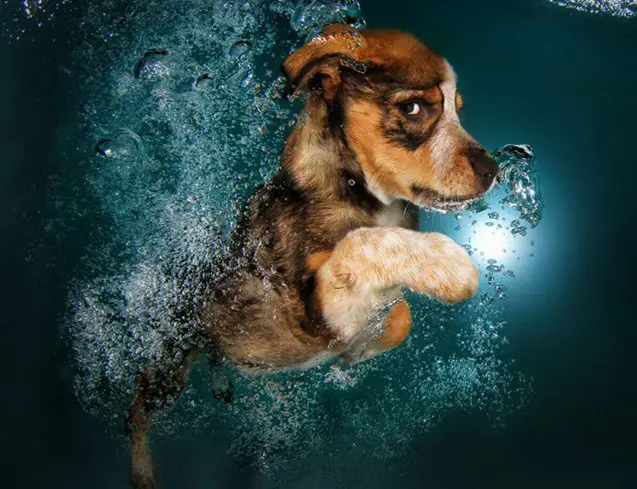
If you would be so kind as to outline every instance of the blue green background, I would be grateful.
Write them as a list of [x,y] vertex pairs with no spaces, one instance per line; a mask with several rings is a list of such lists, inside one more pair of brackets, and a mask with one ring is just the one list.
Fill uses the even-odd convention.
[[[384,464],[363,456],[328,468],[308,459],[306,471],[287,475],[283,487],[510,488],[634,488],[637,455],[635,409],[637,399],[634,298],[637,269],[634,260],[637,169],[635,119],[637,111],[637,20],[595,16],[558,8],[541,1],[515,0],[381,1],[362,1],[364,17],[370,27],[390,27],[410,31],[444,54],[455,67],[466,103],[465,126],[489,149],[507,142],[531,143],[537,151],[546,210],[536,245],[536,256],[512,285],[506,315],[509,322],[507,355],[516,359],[519,369],[536,380],[529,404],[507,420],[507,427],[495,430],[480,416],[451,412],[436,429],[415,439],[404,457]],[[73,243],[53,243],[34,251],[38,260],[24,260],[25,252],[38,237],[48,207],[47,192],[51,173],[64,161],[55,141],[75,123],[77,94],[59,71],[71,48],[74,17],[62,14],[17,43],[0,43],[0,186],[2,343],[4,479],[8,487],[101,488],[127,487],[127,457],[124,447],[107,432],[101,423],[81,410],[74,396],[58,322],[65,304],[68,280],[84,245],[81,231],[73,234]],[[187,434],[161,444],[157,451],[165,487],[268,487],[271,482],[227,454],[218,441],[205,434]]]

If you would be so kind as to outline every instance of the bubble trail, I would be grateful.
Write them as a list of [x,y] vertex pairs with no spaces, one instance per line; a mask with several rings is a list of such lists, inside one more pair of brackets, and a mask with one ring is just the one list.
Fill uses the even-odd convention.
[[529,145],[507,145],[494,152],[494,156],[500,167],[498,178],[499,184],[507,189],[508,195],[503,198],[501,202],[514,209],[519,213],[520,218],[528,222],[532,227],[536,227],[541,219],[544,206],[540,190],[539,175],[536,168],[533,150]]
[[549,0],[550,2],[559,6],[565,7],[579,11],[595,14],[605,14],[620,17],[629,18],[637,16],[637,1],[633,0]]

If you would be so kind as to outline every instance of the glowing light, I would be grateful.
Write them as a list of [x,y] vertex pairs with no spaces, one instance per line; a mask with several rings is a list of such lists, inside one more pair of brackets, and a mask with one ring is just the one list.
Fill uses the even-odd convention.
[[514,238],[509,232],[504,229],[499,229],[482,225],[474,227],[475,234],[472,234],[472,246],[478,254],[484,253],[484,259],[494,259],[501,261],[511,254],[513,246],[512,242]]

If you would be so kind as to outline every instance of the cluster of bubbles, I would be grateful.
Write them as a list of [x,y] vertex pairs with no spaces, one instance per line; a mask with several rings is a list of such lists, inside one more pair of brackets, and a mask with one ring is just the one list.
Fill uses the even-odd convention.
[[142,7],[107,1],[110,5],[88,6],[80,24],[88,38],[76,50],[71,71],[77,74],[84,97],[81,124],[86,143],[80,165],[85,172],[79,193],[91,194],[97,203],[95,219],[100,225],[71,293],[68,331],[76,356],[78,396],[86,407],[97,414],[121,412],[128,400],[136,372],[154,359],[166,341],[183,341],[194,318],[190,312],[204,299],[204,282],[223,255],[229,236],[238,218],[241,203],[276,170],[279,148],[269,142],[283,139],[289,119],[289,109],[280,99],[281,81],[276,67],[298,39],[277,32],[268,22],[286,18],[259,2],[203,2],[188,0],[177,2],[149,1]]
[[[53,21],[61,8],[64,8],[71,3],[70,0],[21,0],[12,4],[9,0],[0,0],[0,13],[3,14],[0,18],[0,36],[3,42],[9,42],[18,41],[29,33],[29,23],[39,28]],[[23,18],[27,20],[27,23],[23,22]]]
[[[535,156],[532,147],[527,144],[508,144],[492,152],[500,168],[496,186],[486,196],[471,203],[464,212],[456,213],[455,237],[474,258],[480,261],[489,290],[481,292],[480,299],[482,304],[492,304],[500,300],[507,300],[507,287],[506,282],[517,277],[514,269],[528,247],[533,248],[535,243],[532,233],[541,221],[544,208]],[[533,257],[535,252],[529,251],[528,256]]]
[[495,151],[494,155],[499,166],[498,182],[501,188],[504,187],[506,195],[500,200],[500,204],[515,210],[519,214],[519,218],[529,223],[532,228],[536,227],[541,220],[544,205],[540,192],[539,177],[535,163],[534,153],[530,145],[507,145]]
[[342,0],[338,1],[322,0],[300,0],[291,17],[291,26],[298,33],[310,38],[320,33],[320,29],[322,26],[334,23],[341,23],[348,24],[360,29],[365,27],[365,22],[361,14],[361,8],[358,0]]
[[[487,214],[489,220],[485,221],[485,226],[510,231],[512,235],[527,236],[528,227],[535,228],[541,220],[544,207],[533,150],[530,146],[525,144],[517,145],[509,144],[492,152],[500,168],[495,188],[485,197],[478,199],[470,204],[467,209],[475,216],[489,210]],[[456,219],[461,220],[463,215],[458,213]],[[477,225],[478,221],[474,219],[471,224]],[[495,210],[498,206],[503,215]],[[460,224],[455,230],[461,230]]]
[[[92,217],[91,240],[71,288],[65,334],[74,353],[76,394],[86,410],[108,421],[118,435],[139,371],[158,357],[165,342],[186,341],[196,315],[190,314],[206,295],[205,282],[214,281],[215,264],[227,257],[228,238],[238,218],[240,205],[276,171],[283,140],[293,120],[289,104],[280,97],[285,84],[277,70],[283,58],[328,23],[341,22],[364,27],[359,4],[353,0],[259,1],[150,0],[142,3],[105,0],[78,5],[82,35],[68,69],[83,94],[76,183],[54,202],[61,216],[51,233],[79,215]],[[500,352],[506,343],[501,307],[506,296],[497,279],[489,280],[487,295],[462,305],[451,307],[411,297],[414,331],[405,346],[355,366],[327,365],[309,371],[281,373],[262,378],[244,377],[229,368],[235,391],[233,404],[215,403],[211,379],[204,361],[197,361],[190,383],[172,411],[159,417],[155,433],[207,428],[222,419],[233,429],[230,451],[253,461],[258,467],[275,471],[310,453],[319,453],[327,460],[355,445],[358,450],[384,459],[399,455],[414,437],[432,428],[452,410],[481,411],[497,425],[526,400],[530,384]],[[520,226],[535,227],[541,216],[541,202],[531,148],[521,145],[502,148],[501,199],[477,204],[465,215],[489,216],[494,228],[504,225],[502,208],[518,216],[508,224],[510,233],[526,240]],[[498,262],[487,263],[487,273],[494,277],[507,273]],[[466,243],[477,257],[483,252],[475,241]]]
[[580,11],[596,14],[607,14],[618,17],[630,18],[637,16],[637,1],[633,0],[549,0],[551,3]]

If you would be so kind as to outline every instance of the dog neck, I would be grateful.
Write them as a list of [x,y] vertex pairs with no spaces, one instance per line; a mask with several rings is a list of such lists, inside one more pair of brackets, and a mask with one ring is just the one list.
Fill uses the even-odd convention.
[[370,212],[389,206],[393,201],[384,194],[370,186],[355,156],[348,146],[341,128],[339,107],[330,107],[317,95],[312,93],[295,127],[287,139],[282,157],[282,169],[290,175],[296,186],[304,192],[312,195],[319,200],[342,200]]

